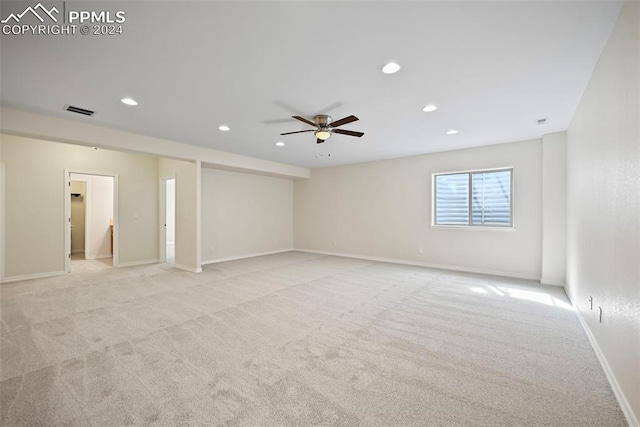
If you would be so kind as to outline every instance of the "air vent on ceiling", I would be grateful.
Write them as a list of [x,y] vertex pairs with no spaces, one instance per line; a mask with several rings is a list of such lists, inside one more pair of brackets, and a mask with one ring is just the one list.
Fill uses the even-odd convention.
[[546,123],[547,119],[548,118],[540,118],[542,119],[538,119],[537,122],[538,125],[542,125]]
[[85,109],[78,107],[68,105],[64,107],[66,111],[72,112],[88,116],[92,116],[96,112],[91,110]]

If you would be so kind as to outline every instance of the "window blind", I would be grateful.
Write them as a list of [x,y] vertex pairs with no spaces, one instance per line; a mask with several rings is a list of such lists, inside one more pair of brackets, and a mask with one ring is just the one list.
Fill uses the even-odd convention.
[[511,187],[512,177],[512,170],[501,170],[435,175],[435,204],[434,211],[435,215],[434,224],[439,225],[512,226],[512,191]]
[[472,206],[472,221],[474,225],[490,225],[507,226],[511,225],[511,171],[500,171],[498,172],[484,172],[471,174],[472,178],[472,193],[473,197]]
[[462,174],[453,174],[436,176],[436,224],[447,225],[468,225],[469,221],[469,175],[466,173]]

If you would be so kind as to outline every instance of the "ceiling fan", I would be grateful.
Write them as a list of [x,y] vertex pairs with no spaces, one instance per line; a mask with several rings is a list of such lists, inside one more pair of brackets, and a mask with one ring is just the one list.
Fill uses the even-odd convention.
[[332,121],[332,117],[328,115],[317,115],[313,117],[313,122],[300,116],[292,116],[293,118],[315,127],[315,129],[282,133],[279,135],[287,135],[308,132],[313,132],[317,139],[317,144],[322,143],[334,133],[339,134],[357,137],[364,136],[363,132],[352,131],[339,129],[336,128],[343,125],[359,120],[356,116],[351,115],[336,121]]

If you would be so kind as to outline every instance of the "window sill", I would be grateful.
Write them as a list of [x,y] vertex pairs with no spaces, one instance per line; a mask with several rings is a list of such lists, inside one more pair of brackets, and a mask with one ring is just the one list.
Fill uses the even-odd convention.
[[431,229],[446,229],[463,230],[486,231],[509,232],[515,232],[516,228],[513,226],[470,226],[458,225],[460,226],[452,225],[433,225],[429,225]]

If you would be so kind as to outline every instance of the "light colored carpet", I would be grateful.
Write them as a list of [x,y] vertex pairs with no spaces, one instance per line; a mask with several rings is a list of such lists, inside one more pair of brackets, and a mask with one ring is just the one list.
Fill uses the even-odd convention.
[[561,288],[538,286],[522,281],[294,252],[206,266],[202,274],[194,274],[159,265],[105,270],[2,285],[0,291],[2,326],[0,412],[3,426],[62,425],[95,426],[152,425],[492,425],[618,426],[626,423],[595,356]]
[[76,273],[83,273],[94,272],[99,270],[103,270],[108,268],[112,268],[113,264],[113,258],[85,259],[84,257],[84,253],[77,253],[71,255],[71,272],[75,274]]

